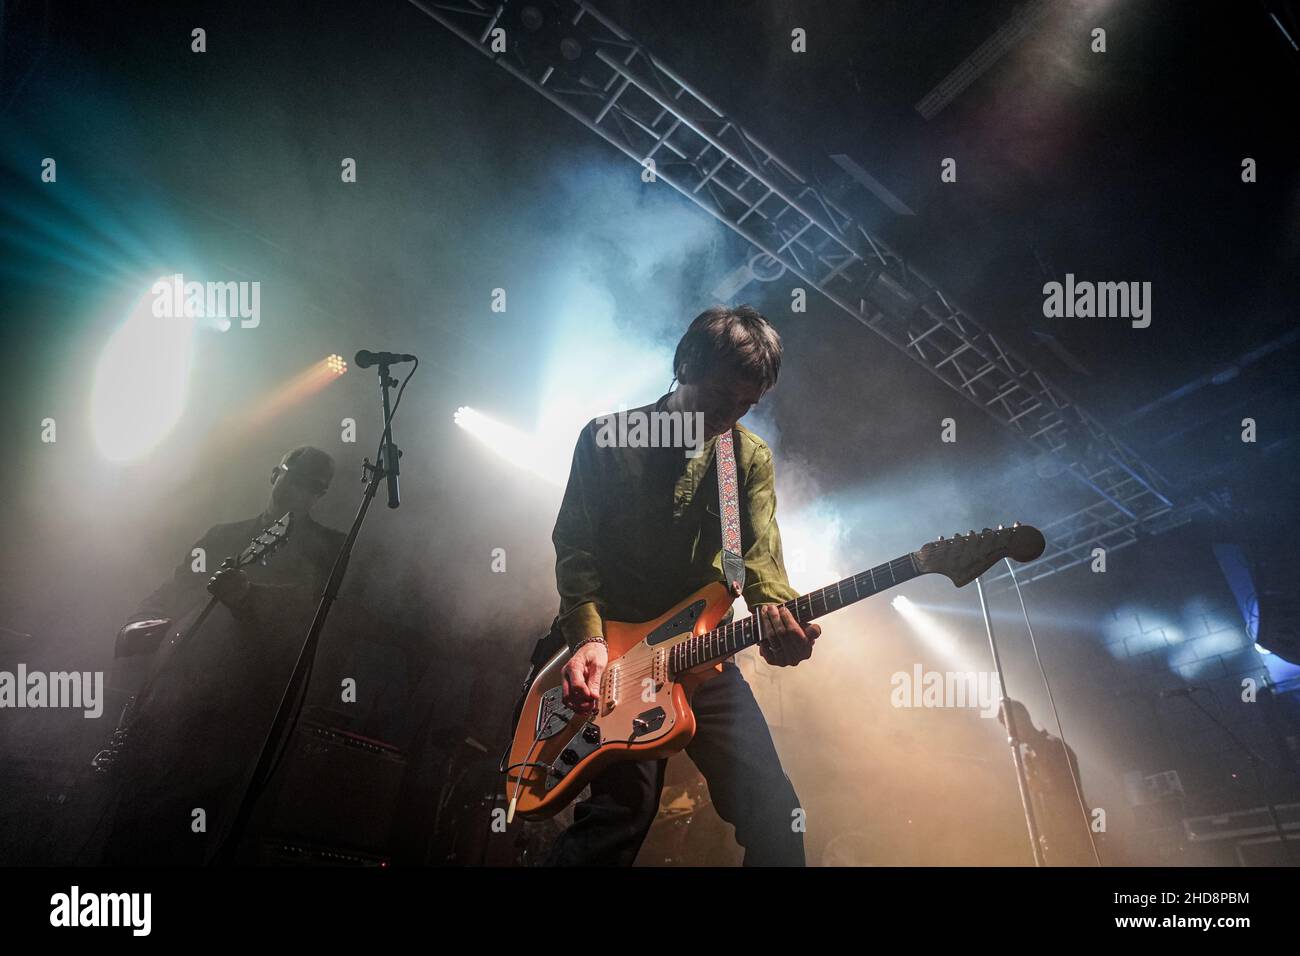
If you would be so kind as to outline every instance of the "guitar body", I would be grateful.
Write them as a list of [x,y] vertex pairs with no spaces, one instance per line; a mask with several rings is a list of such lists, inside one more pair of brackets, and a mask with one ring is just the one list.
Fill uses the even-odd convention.
[[722,664],[707,664],[673,678],[666,665],[669,649],[689,638],[714,629],[725,616],[734,599],[720,582],[707,585],[655,619],[642,623],[604,622],[609,661],[602,679],[601,697],[596,715],[578,716],[562,704],[562,671],[571,654],[566,647],[547,663],[529,688],[511,746],[505,791],[514,813],[528,819],[544,819],[562,811],[607,765],[620,760],[661,759],[685,748],[695,733],[695,721],[689,698],[700,684],[721,673]]

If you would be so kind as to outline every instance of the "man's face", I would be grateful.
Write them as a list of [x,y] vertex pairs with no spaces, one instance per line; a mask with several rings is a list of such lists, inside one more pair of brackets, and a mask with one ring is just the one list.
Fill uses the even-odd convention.
[[288,472],[279,466],[272,472],[272,486],[268,503],[268,513],[277,518],[290,511],[297,517],[308,516],[315,503],[324,493],[327,487],[322,480],[299,477],[290,465]]
[[761,386],[730,370],[716,372],[711,376],[691,385],[684,385],[682,389],[691,389],[687,402],[692,410],[704,413],[705,439],[721,434],[731,428],[762,398],[763,390]]

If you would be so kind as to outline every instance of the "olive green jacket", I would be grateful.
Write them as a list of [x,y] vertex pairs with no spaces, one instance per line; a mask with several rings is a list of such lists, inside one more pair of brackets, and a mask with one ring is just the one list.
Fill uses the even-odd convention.
[[[603,620],[642,621],[657,617],[706,584],[721,580],[721,531],[714,451],[717,438],[708,439],[698,457],[689,457],[683,447],[605,447],[611,430],[597,417],[581,431],[574,452],[569,480],[552,536],[556,551],[556,573],[560,602],[559,626],[570,647],[589,637],[603,635]],[[735,448],[741,498],[741,536],[747,574],[743,595],[748,606],[785,602],[799,595],[788,583],[777,524],[772,453],[766,444],[744,426],[735,426]],[[664,410],[668,394],[654,404],[626,412],[627,416]]]

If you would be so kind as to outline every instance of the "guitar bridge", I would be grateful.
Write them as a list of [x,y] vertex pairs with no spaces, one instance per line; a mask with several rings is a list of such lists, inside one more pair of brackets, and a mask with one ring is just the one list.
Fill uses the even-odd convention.
[[622,661],[617,661],[608,666],[602,678],[602,714],[608,714],[619,705],[621,697],[621,681]]

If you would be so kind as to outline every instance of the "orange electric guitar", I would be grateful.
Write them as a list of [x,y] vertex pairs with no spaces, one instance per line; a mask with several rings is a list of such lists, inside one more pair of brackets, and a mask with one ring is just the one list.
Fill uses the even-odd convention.
[[[753,616],[719,626],[734,600],[720,581],[703,587],[657,618],[643,623],[604,622],[609,660],[602,677],[597,713],[586,718],[562,704],[562,670],[571,653],[565,647],[544,665],[525,696],[506,767],[510,821],[516,813],[527,819],[542,819],[560,812],[609,762],[631,759],[660,759],[685,748],[696,732],[690,699],[695,688],[721,671],[720,661],[760,641]],[[1016,524],[1009,528],[988,529],[928,543],[910,554],[797,598],[784,605],[801,624],[924,574],[941,573],[961,588],[1007,556],[1021,562],[1037,559],[1046,543],[1037,528]]]

